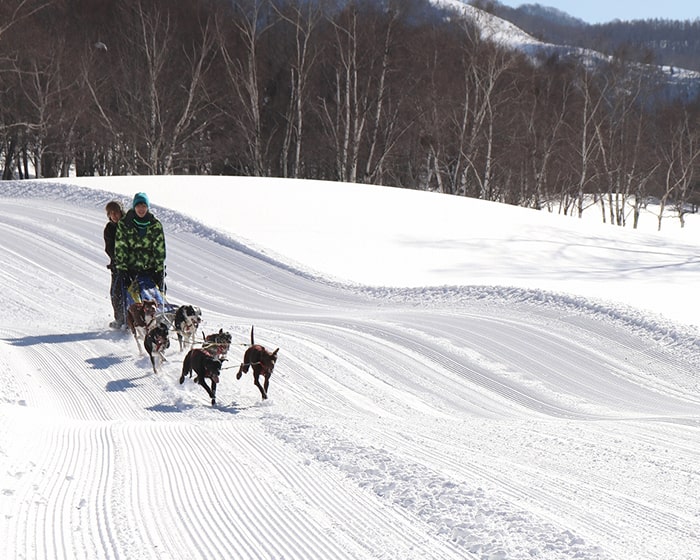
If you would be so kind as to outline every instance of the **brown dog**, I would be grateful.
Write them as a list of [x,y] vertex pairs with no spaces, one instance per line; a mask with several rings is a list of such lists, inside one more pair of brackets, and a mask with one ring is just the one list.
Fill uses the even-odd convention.
[[141,346],[141,340],[143,340],[150,330],[156,327],[156,323],[157,305],[155,301],[145,300],[145,301],[131,304],[127,310],[127,324],[133,335],[136,341],[139,354],[143,354],[143,350]]
[[[254,333],[252,326],[251,331],[251,345],[245,352],[243,360],[235,379],[240,379],[243,373],[247,373],[251,366],[253,369],[253,375],[254,383],[260,391],[263,400],[267,399],[267,394],[269,385],[269,381],[274,369],[277,358],[278,348],[273,352],[269,352],[262,346],[254,343]],[[259,381],[261,375],[265,378],[262,387]]]

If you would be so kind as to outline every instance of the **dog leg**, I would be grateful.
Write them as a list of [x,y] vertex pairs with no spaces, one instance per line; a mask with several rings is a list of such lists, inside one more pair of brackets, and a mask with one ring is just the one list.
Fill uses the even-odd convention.
[[183,385],[184,381],[185,375],[189,373],[191,378],[191,360],[192,354],[190,351],[185,357],[183,361],[183,365],[180,378],[179,377],[179,383]]
[[265,388],[263,388],[259,382],[259,375],[261,374],[255,373],[254,374],[254,383],[255,385],[259,390],[261,394],[263,400],[267,399],[267,393]]
[[158,373],[157,370],[154,357],[151,354],[150,359],[152,364],[152,368],[155,375],[156,374]]
[[216,385],[212,380],[213,392],[206,383],[204,376],[197,376],[195,381],[203,387],[207,392],[211,399],[211,404],[214,405],[215,403],[215,391]]
[[134,338],[136,342],[138,352],[139,356],[143,355],[144,351],[142,348],[139,338],[135,330],[133,334],[134,334]]

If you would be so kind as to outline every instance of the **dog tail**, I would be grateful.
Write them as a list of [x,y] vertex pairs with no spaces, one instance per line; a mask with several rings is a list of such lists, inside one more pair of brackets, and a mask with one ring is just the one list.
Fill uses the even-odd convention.
[[251,326],[251,345],[252,347],[255,343],[254,342],[254,326]]

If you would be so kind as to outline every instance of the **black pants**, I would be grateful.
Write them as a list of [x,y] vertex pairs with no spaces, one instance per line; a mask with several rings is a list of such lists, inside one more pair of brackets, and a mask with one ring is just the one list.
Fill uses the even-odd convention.
[[122,278],[120,274],[116,271],[112,269],[111,274],[110,296],[115,320],[123,325],[125,323],[124,288]]

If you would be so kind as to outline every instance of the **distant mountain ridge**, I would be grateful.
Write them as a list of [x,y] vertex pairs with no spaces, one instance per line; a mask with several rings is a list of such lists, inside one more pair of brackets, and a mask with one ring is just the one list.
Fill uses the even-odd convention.
[[524,4],[520,6],[514,11],[533,17],[549,21],[558,24],[572,25],[573,26],[580,25],[584,26],[588,24],[583,20],[570,15],[562,10],[553,7],[545,6],[535,3],[537,4]]
[[[631,37],[632,30],[640,31],[644,26],[651,28],[663,22],[616,22],[605,26],[589,25],[558,10],[531,4],[514,9],[506,7],[492,0],[484,1],[473,0],[472,5],[460,0],[431,0],[432,5],[472,20],[481,32],[484,39],[490,40],[504,47],[523,52],[535,60],[543,57],[556,56],[562,58],[572,57],[581,60],[589,67],[601,66],[609,63],[613,57],[624,61],[633,73],[642,74],[664,86],[667,96],[690,100],[700,92],[700,57],[691,65],[682,66],[676,63],[666,63],[659,60],[660,56],[647,45],[658,44],[660,50],[673,52],[663,40],[637,33],[636,44],[631,38],[626,42],[622,38],[626,36],[620,29],[629,31],[627,36]],[[700,56],[700,20],[694,23],[687,22],[674,22],[680,26],[698,26],[698,32],[695,41]],[[677,61],[683,58],[678,55],[670,58]]]
[[673,66],[691,70],[700,71],[700,17],[693,20],[650,19],[616,20],[601,24],[589,24],[560,10],[538,4],[525,4],[513,9],[492,0],[473,0],[471,4],[513,24],[544,42],[594,49],[606,54],[624,53],[636,62],[652,63],[661,66]]

